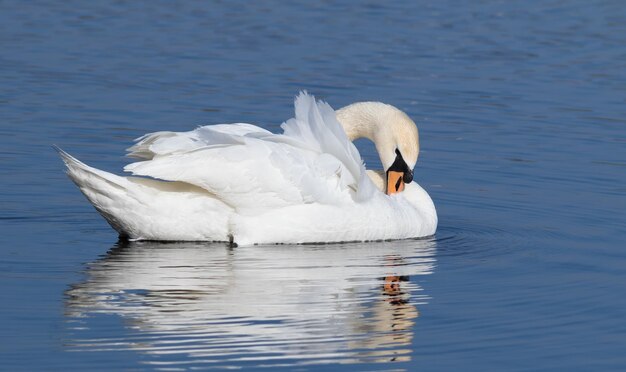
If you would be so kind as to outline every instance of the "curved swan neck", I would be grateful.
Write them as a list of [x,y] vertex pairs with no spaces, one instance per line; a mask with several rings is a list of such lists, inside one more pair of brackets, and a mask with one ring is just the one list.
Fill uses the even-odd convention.
[[353,141],[360,138],[367,138],[374,142],[376,142],[378,136],[383,133],[389,130],[387,123],[393,115],[403,114],[401,111],[393,106],[379,102],[359,102],[343,107],[337,111],[337,118],[350,140]]
[[416,125],[404,112],[393,106],[379,102],[358,102],[342,108],[336,111],[338,120],[351,141],[361,138],[370,139],[375,145],[383,166],[385,170],[389,169],[395,161],[398,149],[410,169],[415,166],[419,152],[419,137]]

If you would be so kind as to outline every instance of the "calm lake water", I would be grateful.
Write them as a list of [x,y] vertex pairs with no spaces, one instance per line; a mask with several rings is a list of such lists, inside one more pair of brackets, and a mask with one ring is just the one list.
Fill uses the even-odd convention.
[[[626,218],[626,7],[623,1],[572,1],[394,2],[269,2],[43,2],[0,1],[0,369],[10,370],[278,368],[308,370],[624,370],[626,366]],[[427,240],[317,246],[262,246],[230,249],[223,244],[118,243],[116,235],[65,176],[62,164],[50,146],[55,143],[89,164],[118,174],[127,162],[123,151],[141,134],[161,130],[189,130],[200,124],[249,122],[277,131],[281,122],[291,117],[293,96],[303,88],[337,108],[359,100],[379,100],[399,106],[419,124],[422,151],[414,177],[433,196],[441,223],[435,238]],[[358,143],[369,166],[379,167],[373,145]]]

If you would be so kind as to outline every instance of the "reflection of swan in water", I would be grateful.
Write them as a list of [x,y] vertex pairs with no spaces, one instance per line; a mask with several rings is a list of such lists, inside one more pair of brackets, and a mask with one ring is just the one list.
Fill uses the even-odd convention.
[[[71,286],[66,293],[66,312],[76,325],[70,343],[72,350],[123,350],[129,348],[152,355],[151,363],[192,366],[207,363],[218,366],[233,366],[241,363],[284,364],[376,362],[409,359],[414,320],[418,315],[417,305],[426,301],[413,276],[429,274],[433,271],[435,246],[433,241],[415,240],[364,244],[245,247],[229,249],[221,245],[190,243],[157,244],[147,242],[116,246],[102,259],[88,265],[86,281]],[[89,321],[100,314],[121,315],[127,327],[114,338],[102,338]]]

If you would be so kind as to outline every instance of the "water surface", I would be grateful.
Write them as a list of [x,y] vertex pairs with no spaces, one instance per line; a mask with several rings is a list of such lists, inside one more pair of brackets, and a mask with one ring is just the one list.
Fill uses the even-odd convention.
[[[0,212],[0,357],[6,370],[263,368],[353,370],[623,370],[626,365],[625,277],[626,135],[626,9],[620,1],[580,1],[535,3],[488,1],[464,4],[451,1],[378,3],[326,2],[224,3],[151,1],[144,3],[26,2],[0,2]],[[115,234],[63,174],[63,166],[50,146],[55,143],[92,166],[118,173],[128,161],[122,154],[136,136],[159,130],[189,130],[200,124],[250,122],[274,131],[292,115],[292,97],[303,88],[337,108],[359,100],[380,100],[404,109],[420,126],[421,152],[414,178],[433,196],[441,224],[434,240],[319,246],[265,246],[232,249],[218,244],[118,244]],[[369,167],[380,166],[372,144],[358,144]]]

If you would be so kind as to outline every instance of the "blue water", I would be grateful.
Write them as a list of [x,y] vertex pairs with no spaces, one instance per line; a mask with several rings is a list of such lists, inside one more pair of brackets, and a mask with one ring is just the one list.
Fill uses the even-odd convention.
[[[626,195],[626,10],[622,1],[531,2],[326,2],[88,2],[2,1],[0,9],[0,370],[61,370],[262,368],[353,370],[625,370],[626,366],[626,254],[624,250]],[[63,174],[63,166],[50,146],[55,143],[93,166],[118,173],[128,161],[122,154],[136,136],[159,130],[188,130],[205,123],[251,122],[273,130],[292,115],[292,97],[303,88],[337,108],[362,99],[384,101],[405,110],[420,127],[422,150],[414,178],[433,196],[441,222],[436,236],[430,240],[319,246],[274,246],[230,249],[221,244],[124,244]],[[358,143],[369,166],[379,166],[373,145]]]

